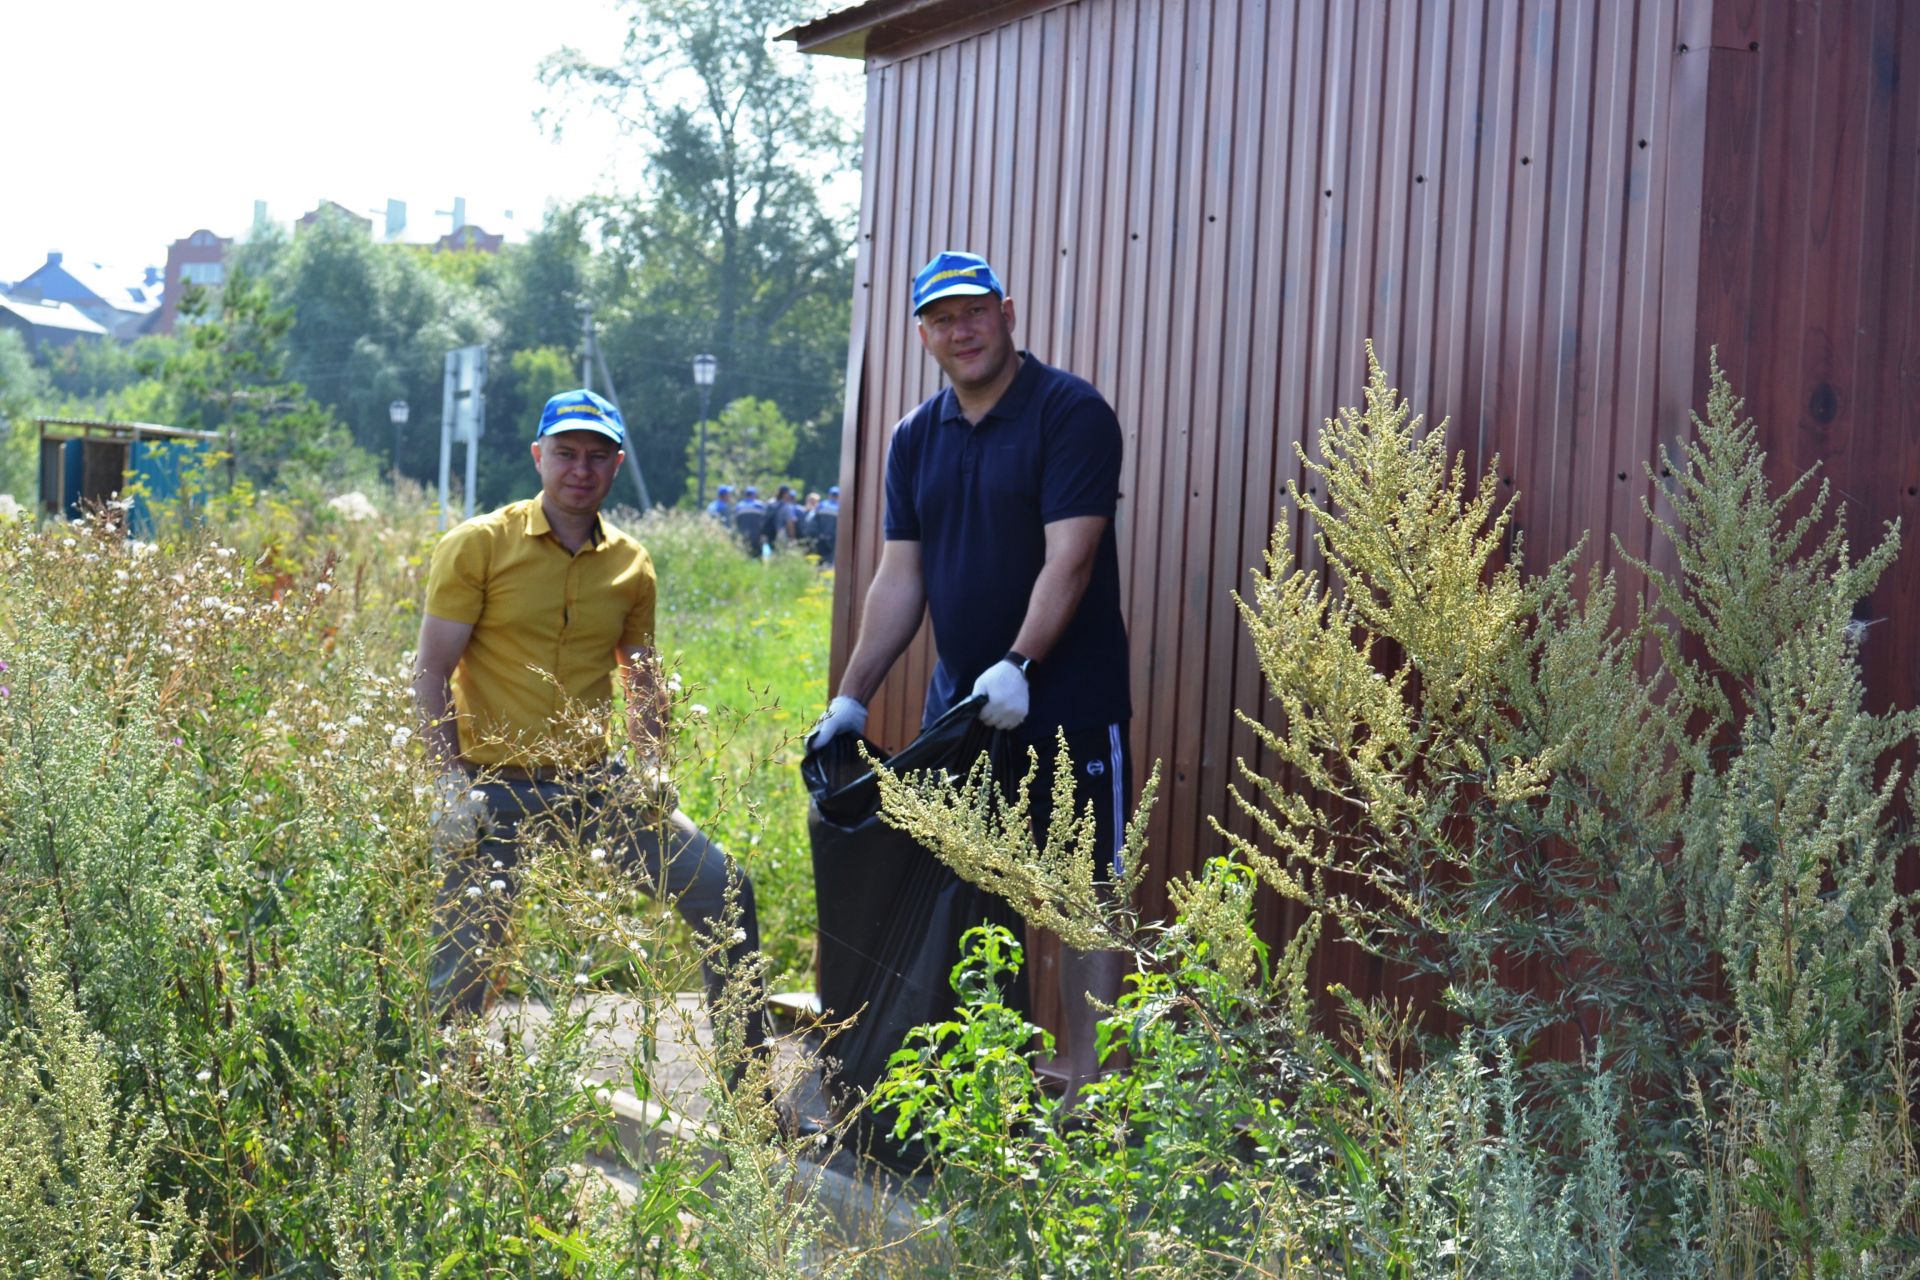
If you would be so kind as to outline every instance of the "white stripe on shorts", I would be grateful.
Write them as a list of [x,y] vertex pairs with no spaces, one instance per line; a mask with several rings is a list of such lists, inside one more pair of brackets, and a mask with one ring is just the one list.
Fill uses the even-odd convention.
[[1111,803],[1113,811],[1114,844],[1111,855],[1112,873],[1117,879],[1122,873],[1122,853],[1125,844],[1127,821],[1125,802],[1127,780],[1123,777],[1124,759],[1123,752],[1124,746],[1119,723],[1109,725],[1109,753],[1108,772],[1111,782]]

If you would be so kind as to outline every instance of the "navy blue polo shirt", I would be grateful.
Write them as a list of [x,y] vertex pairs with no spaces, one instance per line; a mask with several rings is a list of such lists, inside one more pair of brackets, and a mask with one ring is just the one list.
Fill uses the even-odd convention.
[[1084,380],[1025,354],[1023,365],[997,404],[976,424],[968,423],[951,388],[941,390],[895,427],[887,460],[885,538],[918,542],[938,657],[925,702],[924,723],[930,723],[970,693],[976,678],[1010,649],[1026,615],[1031,591],[1045,561],[1045,524],[1073,517],[1100,516],[1108,519],[1085,594],[1060,639],[1031,675],[1030,710],[1019,736],[1050,744],[1055,728],[1082,729],[1126,721],[1131,715],[1127,643],[1120,603],[1115,517],[1123,442],[1116,415],[1098,391]]

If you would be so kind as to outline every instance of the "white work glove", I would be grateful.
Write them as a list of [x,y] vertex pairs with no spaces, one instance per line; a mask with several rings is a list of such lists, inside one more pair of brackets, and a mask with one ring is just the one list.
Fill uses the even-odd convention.
[[1003,659],[987,669],[974,684],[971,695],[986,695],[987,703],[979,714],[979,721],[997,730],[1011,730],[1018,727],[1026,718],[1029,710],[1029,687],[1027,677],[1014,662]]
[[436,847],[449,850],[465,849],[477,843],[487,809],[484,794],[475,788],[473,779],[461,769],[450,769],[436,779],[430,812],[431,838]]
[[868,716],[868,708],[852,697],[841,695],[833,698],[808,735],[806,745],[808,750],[817,750],[844,731],[858,736],[864,732]]

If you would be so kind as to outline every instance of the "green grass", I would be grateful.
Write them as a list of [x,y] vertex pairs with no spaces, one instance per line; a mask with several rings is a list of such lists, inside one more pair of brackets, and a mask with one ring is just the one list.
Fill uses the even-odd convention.
[[678,750],[674,770],[686,812],[746,866],[755,882],[764,945],[775,984],[810,987],[815,909],[806,817],[809,802],[799,777],[800,740],[826,699],[833,579],[800,554],[785,554],[766,561],[750,559],[720,526],[703,518],[667,513],[648,517],[631,528],[652,553],[660,583],[659,646],[668,670],[679,678]]

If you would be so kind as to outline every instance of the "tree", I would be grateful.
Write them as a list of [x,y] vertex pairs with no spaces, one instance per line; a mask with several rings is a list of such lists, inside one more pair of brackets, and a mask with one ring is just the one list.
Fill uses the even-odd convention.
[[178,425],[226,433],[241,471],[254,481],[282,483],[316,481],[333,488],[368,481],[376,468],[371,458],[354,447],[347,431],[327,409],[287,376],[283,340],[295,320],[290,309],[276,305],[265,282],[235,270],[219,293],[217,309],[206,290],[189,285],[179,305],[185,333],[149,369],[163,390],[169,420]]
[[[742,398],[729,403],[707,428],[709,491],[721,483],[756,486],[769,496],[779,484],[794,482],[789,471],[798,440],[796,428],[782,417],[777,405],[764,399]],[[686,504],[695,505],[699,438],[697,432],[687,446]]]
[[29,419],[48,390],[45,374],[33,364],[19,334],[11,330],[0,330],[0,494],[12,495],[25,504],[34,485],[36,439]]
[[294,318],[283,340],[287,371],[347,425],[357,446],[382,458],[393,448],[389,403],[405,399],[413,409],[401,442],[402,471],[424,481],[437,475],[439,426],[444,355],[450,349],[488,340],[496,328],[484,275],[469,263],[436,264],[432,255],[413,246],[375,244],[356,222],[325,212],[290,241],[272,235],[243,247],[238,259],[243,268],[257,271]]
[[525,245],[508,246],[503,255],[495,304],[501,344],[512,352],[548,346],[578,355],[581,330],[581,307],[592,299],[597,271],[589,230],[590,214],[579,205],[556,208]]
[[[659,493],[684,489],[685,444],[699,416],[688,361],[703,350],[719,358],[718,400],[749,396],[774,402],[787,420],[815,427],[800,434],[803,444],[822,440],[820,425],[838,422],[852,287],[852,212],[829,209],[820,194],[824,179],[856,162],[851,130],[816,99],[816,69],[799,55],[774,49],[768,37],[798,16],[788,0],[622,0],[632,27],[619,59],[602,64],[565,49],[543,64],[545,82],[613,117],[648,145],[650,188],[631,198],[606,197],[592,204],[610,260],[599,303],[604,350],[624,400],[635,405],[632,449]],[[830,482],[837,470],[837,437],[799,455],[809,481]]]

